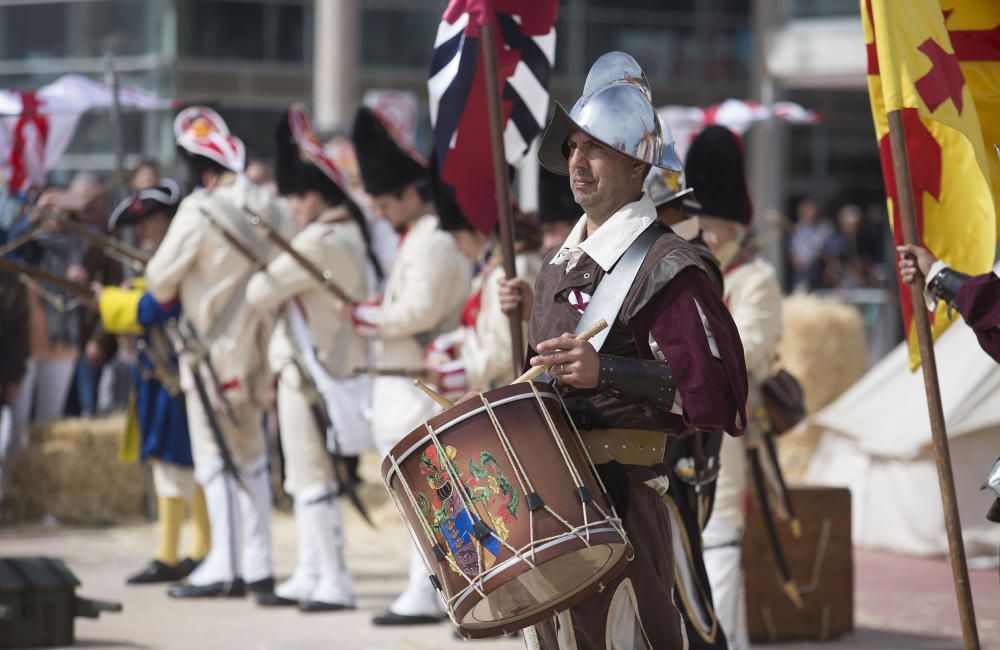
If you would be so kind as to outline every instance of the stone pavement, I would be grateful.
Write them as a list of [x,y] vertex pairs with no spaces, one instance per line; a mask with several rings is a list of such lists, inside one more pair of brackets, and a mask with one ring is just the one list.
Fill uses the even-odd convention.
[[[194,650],[236,648],[248,650],[358,650],[381,649],[423,650],[471,647],[469,643],[455,639],[448,625],[400,629],[380,629],[369,625],[370,617],[384,609],[404,584],[409,542],[391,506],[380,499],[379,488],[373,486],[365,501],[380,502],[373,513],[380,532],[369,530],[353,512],[348,512],[349,562],[353,568],[359,598],[357,611],[307,615],[288,609],[259,610],[250,600],[177,601],[166,598],[164,586],[124,587],[123,578],[147,562],[155,540],[155,526],[146,522],[106,528],[26,527],[0,532],[0,555],[47,555],[63,557],[82,582],[81,595],[123,602],[122,614],[103,614],[101,620],[80,619],[77,623],[78,647]],[[822,644],[802,643],[757,647],[790,650],[817,648],[824,650],[913,648],[938,650],[962,647],[948,564],[940,559],[917,559],[856,550],[856,633],[846,638]],[[983,647],[1000,650],[1000,590],[995,570],[972,572],[972,581]],[[294,561],[294,523],[287,514],[276,513],[274,523],[276,575],[289,575]],[[498,639],[473,643],[484,650],[508,650],[524,647],[519,639]]]

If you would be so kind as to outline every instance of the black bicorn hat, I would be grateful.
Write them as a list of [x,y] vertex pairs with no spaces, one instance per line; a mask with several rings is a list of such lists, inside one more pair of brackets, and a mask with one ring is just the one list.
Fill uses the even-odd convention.
[[356,114],[352,129],[352,138],[365,191],[370,195],[376,196],[401,190],[409,184],[427,181],[428,165],[427,160],[413,148],[391,123],[374,108],[362,106]]
[[576,203],[570,185],[570,181],[566,176],[554,173],[539,165],[538,189],[537,218],[540,223],[557,223],[561,222],[575,224],[583,213],[583,209]]
[[348,197],[344,179],[330,152],[313,132],[308,112],[303,105],[295,103],[285,112],[277,126],[277,151],[275,165],[275,174],[279,195],[298,194],[312,190],[321,192],[336,205]]
[[685,164],[686,183],[696,191],[698,208],[685,203],[685,208],[694,214],[728,220],[749,226],[752,220],[753,208],[747,185],[744,153],[742,143],[738,136],[727,128],[717,125],[709,125],[697,136],[690,146]]
[[145,218],[157,213],[163,213],[172,218],[177,211],[181,198],[181,194],[178,184],[170,178],[163,178],[157,186],[138,191],[120,202],[110,214],[108,222],[108,229],[112,231],[120,227],[131,226],[136,224]]

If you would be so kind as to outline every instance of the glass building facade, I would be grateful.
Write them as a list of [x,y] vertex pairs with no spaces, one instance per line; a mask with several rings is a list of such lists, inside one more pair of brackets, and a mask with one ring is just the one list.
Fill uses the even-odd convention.
[[[312,90],[312,64],[315,14],[313,0],[0,0],[0,88],[32,89],[70,72],[100,77],[105,69],[104,54],[112,48],[120,79],[185,103],[200,102],[217,107],[237,134],[246,140],[251,156],[269,157],[274,123],[292,101],[310,101]],[[622,49],[634,55],[648,73],[657,103],[708,106],[730,97],[753,98],[756,48],[751,0],[562,0],[557,28],[557,54],[552,97],[568,105],[576,99],[591,62],[607,50]],[[822,125],[784,128],[781,140],[783,195],[790,206],[796,197],[811,194],[823,201],[852,200],[863,204],[880,198],[881,179],[866,92],[861,88],[779,90],[779,98],[796,101],[825,115]],[[355,0],[361,29],[356,54],[362,94],[370,88],[395,88],[414,91],[425,107],[427,64],[445,0]],[[59,167],[66,173],[77,168],[110,169],[113,163],[108,115],[93,112],[82,119],[76,136]],[[170,126],[172,115],[126,113],[123,128],[129,162],[150,154],[169,162],[174,157]],[[782,0],[785,16],[794,21],[857,16],[857,0]],[[429,141],[426,111],[423,107],[419,144]]]

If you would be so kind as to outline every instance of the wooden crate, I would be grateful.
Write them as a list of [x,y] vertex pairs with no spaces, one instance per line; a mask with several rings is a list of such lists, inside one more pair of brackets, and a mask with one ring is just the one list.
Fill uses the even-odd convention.
[[746,575],[749,634],[753,642],[764,642],[832,639],[851,632],[853,628],[853,564],[851,538],[851,494],[846,488],[799,487],[791,489],[794,504],[802,524],[802,538],[794,539],[786,523],[775,522],[792,578],[799,588],[804,607],[801,611],[795,607],[782,589],[773,557],[759,511],[754,507],[748,518],[743,544],[743,559]]

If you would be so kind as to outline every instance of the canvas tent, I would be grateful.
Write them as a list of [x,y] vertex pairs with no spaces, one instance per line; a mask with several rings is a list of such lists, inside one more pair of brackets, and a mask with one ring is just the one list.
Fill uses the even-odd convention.
[[[920,555],[947,553],[947,542],[921,371],[909,372],[907,346],[902,343],[839,398],[812,417],[822,433],[804,477],[806,484],[847,486],[852,493],[854,543],[862,546]],[[941,390],[964,537],[969,554],[996,557],[1000,526],[984,519],[994,495],[979,489],[1000,452],[1000,366],[980,349],[973,332],[960,321],[948,329],[935,345]]]

